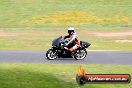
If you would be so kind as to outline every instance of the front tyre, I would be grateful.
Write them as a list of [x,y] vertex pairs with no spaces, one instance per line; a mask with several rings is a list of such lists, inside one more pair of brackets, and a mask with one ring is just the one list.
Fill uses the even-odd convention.
[[77,60],[82,60],[86,57],[87,53],[86,49],[81,49],[83,50],[77,50],[73,57]]
[[49,49],[46,54],[47,59],[49,60],[53,60],[57,58],[58,56],[56,51],[52,49]]

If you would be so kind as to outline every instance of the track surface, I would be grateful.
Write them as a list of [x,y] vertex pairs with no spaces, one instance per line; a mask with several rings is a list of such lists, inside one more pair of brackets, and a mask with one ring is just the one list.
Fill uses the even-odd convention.
[[128,65],[132,65],[132,51],[87,51],[88,53],[87,57],[83,60],[76,60],[72,58],[61,58],[54,60],[47,60],[45,56],[46,52],[47,51],[34,51],[18,50],[1,50],[0,53],[0,62],[17,62],[34,63],[44,63],[57,64],[61,63],[60,64],[68,63],[72,64],[71,63],[75,64],[76,63],[81,64],[85,63],[86,64],[119,64]]

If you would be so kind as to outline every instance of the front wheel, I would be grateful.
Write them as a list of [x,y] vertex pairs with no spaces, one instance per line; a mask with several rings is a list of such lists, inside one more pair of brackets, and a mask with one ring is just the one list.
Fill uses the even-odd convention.
[[46,54],[47,59],[49,60],[53,60],[57,58],[58,56],[56,51],[52,49],[49,49]]
[[77,60],[81,60],[85,58],[87,54],[87,53],[86,49],[82,49],[84,50],[77,50],[73,57]]

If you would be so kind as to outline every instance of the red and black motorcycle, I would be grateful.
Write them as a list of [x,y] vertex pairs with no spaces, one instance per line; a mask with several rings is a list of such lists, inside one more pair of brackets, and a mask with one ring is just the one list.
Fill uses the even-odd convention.
[[72,52],[71,52],[65,48],[70,48],[74,46],[76,44],[72,43],[67,46],[64,45],[69,41],[65,39],[61,36],[59,37],[58,38],[53,40],[52,43],[52,48],[49,49],[46,54],[47,59],[52,60],[56,59],[57,58],[62,58],[60,57],[65,58],[75,58],[77,60],[81,60],[85,58],[87,54],[86,48],[87,48],[92,44],[82,41],[80,41],[81,45],[79,48]]

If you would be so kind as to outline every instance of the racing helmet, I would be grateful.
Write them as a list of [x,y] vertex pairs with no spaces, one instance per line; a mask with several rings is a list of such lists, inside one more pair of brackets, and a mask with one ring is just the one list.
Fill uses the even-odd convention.
[[71,34],[75,32],[75,28],[73,27],[68,27],[68,33]]

